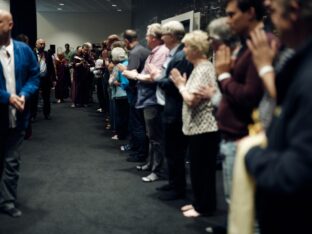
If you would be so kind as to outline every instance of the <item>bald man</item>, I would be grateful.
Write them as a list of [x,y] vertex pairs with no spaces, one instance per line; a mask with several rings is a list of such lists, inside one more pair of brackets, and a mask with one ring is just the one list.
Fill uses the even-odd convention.
[[[55,70],[54,67],[52,57],[48,52],[44,50],[45,48],[45,40],[40,38],[36,42],[36,46],[35,51],[40,69],[40,88],[43,101],[43,110],[44,118],[46,119],[50,119],[51,106],[50,99],[51,89],[53,85],[53,82],[57,81],[56,80]],[[31,114],[33,119],[35,119],[37,115],[37,109],[39,96],[39,92],[36,92],[31,103]]]
[[8,214],[14,217],[19,217],[23,213],[15,207],[16,201],[17,187],[19,176],[20,158],[19,149],[24,138],[25,132],[29,121],[29,111],[25,103],[29,98],[33,94],[37,91],[39,84],[39,67],[33,52],[27,44],[17,41],[11,39],[11,31],[13,26],[13,22],[11,14],[5,10],[0,10],[0,211]]

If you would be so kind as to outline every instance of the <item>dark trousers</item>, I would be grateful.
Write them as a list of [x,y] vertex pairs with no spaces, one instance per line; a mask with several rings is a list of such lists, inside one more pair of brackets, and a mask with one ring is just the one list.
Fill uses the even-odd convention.
[[163,107],[158,105],[156,106],[152,106],[144,108],[144,116],[146,128],[147,135],[149,139],[149,158],[148,163],[151,168],[151,171],[159,175],[162,173],[163,165],[164,154],[163,149],[163,138],[162,121],[161,116]]
[[103,78],[97,78],[96,80],[95,78],[97,90],[97,96],[100,108],[104,111],[105,103],[104,97],[104,93]]
[[129,107],[128,100],[125,96],[125,98],[117,98],[115,99],[116,113],[116,132],[118,136],[118,138],[122,140],[126,138],[128,133],[128,127],[129,111]]
[[88,93],[89,89],[88,84],[88,80],[84,77],[79,76],[76,80],[75,87],[76,88],[75,93],[76,93],[74,103],[79,106],[84,105],[86,105],[88,102]]
[[216,207],[216,159],[219,149],[220,137],[218,132],[210,132],[212,133],[207,133],[189,136],[189,147],[188,152],[190,160],[190,167],[192,188],[194,196],[194,200],[193,205],[196,211],[202,214],[210,214],[215,211]]
[[134,106],[130,105],[129,118],[129,128],[131,140],[130,138],[130,144],[132,145],[139,157],[143,157],[146,158],[148,154],[148,139],[146,135],[145,121],[144,118],[143,110],[141,109],[136,109]]
[[182,121],[177,121],[173,123],[164,123],[164,139],[165,155],[167,162],[169,182],[177,193],[185,193],[186,184],[185,165],[185,161],[187,145],[187,140],[186,136],[182,133]]
[[[48,117],[50,115],[51,109],[50,97],[51,91],[51,84],[42,80],[41,79],[40,88],[41,94],[43,101],[43,113],[45,117]],[[36,118],[38,110],[39,95],[39,91],[37,91],[31,98],[31,116],[35,118]],[[40,78],[43,79],[45,78]]]
[[0,178],[0,206],[5,203],[9,203],[14,204],[16,200],[17,194],[17,187],[19,176],[20,160],[20,156],[19,149],[23,141],[25,133],[23,131],[15,129],[11,129],[4,133],[0,133],[0,158],[1,166],[0,173],[1,171]]

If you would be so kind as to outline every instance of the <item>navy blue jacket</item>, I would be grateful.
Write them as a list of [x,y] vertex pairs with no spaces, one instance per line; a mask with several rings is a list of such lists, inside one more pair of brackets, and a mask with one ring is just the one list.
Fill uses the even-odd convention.
[[193,69],[193,65],[186,60],[184,51],[183,50],[184,46],[182,43],[178,48],[172,59],[169,63],[167,68],[165,77],[157,82],[159,86],[165,93],[165,103],[163,115],[163,119],[164,123],[173,123],[177,121],[182,123],[182,108],[183,100],[181,95],[176,87],[169,77],[170,73],[173,68],[177,68],[181,74],[187,73],[186,74],[188,78]]
[[272,234],[311,233],[312,188],[312,78],[312,40],[297,52],[287,63],[286,63],[279,79],[285,82],[282,93],[279,91],[278,96],[282,94],[283,96],[281,103],[281,109],[276,114],[268,132],[268,146],[264,149],[257,147],[250,150],[246,156],[246,164],[248,171],[254,176],[256,183],[256,200],[257,218],[259,222],[262,234]]

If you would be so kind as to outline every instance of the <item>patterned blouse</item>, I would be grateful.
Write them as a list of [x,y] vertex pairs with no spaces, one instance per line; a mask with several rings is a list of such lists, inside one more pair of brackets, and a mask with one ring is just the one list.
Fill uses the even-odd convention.
[[[214,116],[212,112],[213,110],[213,106],[209,100],[203,100],[195,107],[189,107],[184,101],[183,106],[182,114],[183,124],[183,133],[186,135],[193,135],[206,133],[210,132],[214,132],[218,130],[216,121]],[[205,62],[198,64],[193,70],[186,84],[186,90],[191,93],[195,91],[199,86],[209,84],[218,87],[216,81],[214,68],[211,62],[205,60]]]

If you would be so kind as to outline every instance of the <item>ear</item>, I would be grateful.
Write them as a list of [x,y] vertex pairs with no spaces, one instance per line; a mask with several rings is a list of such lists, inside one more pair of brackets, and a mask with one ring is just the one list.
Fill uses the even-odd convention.
[[297,0],[291,0],[289,4],[290,11],[289,12],[289,17],[288,15],[289,19],[293,22],[296,22],[298,20],[299,16],[300,7]]
[[247,11],[245,12],[249,14],[249,20],[252,21],[250,20],[255,20],[256,18],[256,14],[255,9],[256,8],[252,7]]

